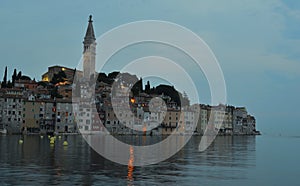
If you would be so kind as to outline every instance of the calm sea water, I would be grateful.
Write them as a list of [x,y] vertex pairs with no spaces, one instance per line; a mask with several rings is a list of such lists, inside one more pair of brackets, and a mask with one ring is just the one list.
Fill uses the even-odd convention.
[[[159,185],[163,184],[174,185],[300,185],[300,151],[299,146],[300,142],[300,138],[290,137],[254,136],[232,137],[217,137],[213,144],[204,152],[198,152],[197,148],[201,137],[194,136],[184,148],[175,155],[167,160],[158,164],[141,167],[130,167],[117,164],[103,158],[91,149],[80,135],[76,136],[68,136],[69,145],[66,147],[62,145],[63,141],[58,139],[55,146],[50,146],[49,141],[46,137],[42,139],[38,136],[25,136],[23,145],[18,143],[21,136],[0,136],[0,185],[117,185]],[[147,137],[147,141],[156,140],[155,137]]]

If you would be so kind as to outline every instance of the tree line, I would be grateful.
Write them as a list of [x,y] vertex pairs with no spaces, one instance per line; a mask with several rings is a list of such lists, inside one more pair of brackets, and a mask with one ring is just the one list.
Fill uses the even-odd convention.
[[7,65],[5,68],[3,79],[1,83],[1,88],[11,88],[15,86],[15,82],[18,80],[31,80],[31,78],[27,76],[21,74],[23,73],[20,71],[17,72],[17,69],[14,69],[11,79],[12,80],[8,79],[8,77],[7,72],[8,74]]

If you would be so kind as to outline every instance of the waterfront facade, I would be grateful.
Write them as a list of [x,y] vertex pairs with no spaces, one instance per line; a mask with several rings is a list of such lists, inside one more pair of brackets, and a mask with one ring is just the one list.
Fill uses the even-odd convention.
[[55,130],[56,132],[71,133],[77,132],[77,128],[76,123],[75,114],[73,111],[72,103],[70,99],[66,100],[60,100],[56,102],[56,109],[55,115],[56,113],[56,119]]
[[[107,75],[103,73],[96,74],[95,70],[96,50],[96,41],[92,18],[90,15],[83,43],[83,60],[82,64],[83,72],[66,67],[57,65],[49,67],[47,72],[42,75],[42,81],[38,82],[29,78],[15,81],[12,88],[2,87],[0,93],[0,128],[6,128],[9,133],[75,133],[79,132],[88,134],[92,133],[107,132],[114,134],[124,134],[169,135],[174,133],[179,134],[191,133],[204,134],[209,125],[210,130],[217,131],[223,135],[231,135],[256,134],[256,119],[248,113],[245,107],[236,107],[222,104],[213,106],[201,104],[190,106],[188,98],[178,98],[182,94],[175,90],[172,86],[161,85],[157,91],[150,86],[149,81],[143,90],[143,81],[135,76],[128,73],[113,72]],[[183,100],[186,104],[181,106]],[[73,78],[76,73],[76,79]],[[113,87],[116,91],[112,91]]]
[[0,121],[2,130],[4,128],[11,132],[12,133],[18,133],[21,131],[22,123],[23,117],[22,119],[23,105],[23,99],[22,94],[23,96],[23,91],[20,89],[15,88],[11,89],[1,89],[0,104]]
[[35,99],[28,100],[24,99],[23,104],[23,113],[22,118],[23,116],[22,128],[24,133],[31,132],[29,133],[39,132],[40,126],[40,122],[43,117],[42,110],[43,112],[42,102],[34,100]]

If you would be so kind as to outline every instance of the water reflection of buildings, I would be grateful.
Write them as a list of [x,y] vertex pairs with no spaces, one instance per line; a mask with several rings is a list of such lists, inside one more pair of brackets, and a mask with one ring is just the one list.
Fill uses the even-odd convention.
[[[16,148],[16,144],[21,136],[8,136],[0,140],[1,149],[0,154],[0,159],[1,165],[9,166],[12,174],[20,173],[19,179],[11,179],[6,183],[14,185],[25,184],[29,184],[34,181],[43,185],[60,184],[74,185],[78,184],[93,185],[111,184],[126,185],[140,185],[147,184],[147,180],[153,183],[163,183],[176,184],[180,185],[185,178],[189,178],[188,183],[198,183],[201,179],[217,180],[230,180],[243,179],[247,177],[247,170],[255,165],[256,159],[256,143],[255,136],[223,136],[217,137],[213,143],[206,151],[202,152],[197,151],[199,143],[200,137],[196,136],[192,137],[188,144],[174,156],[160,163],[143,167],[133,167],[134,163],[140,157],[133,157],[134,153],[133,148],[128,148],[128,165],[126,166],[112,162],[104,158],[88,146],[84,139],[80,136],[68,136],[69,145],[66,149],[62,145],[63,140],[57,140],[54,146],[50,146],[49,141],[46,137],[42,139],[38,136],[24,136],[24,143]],[[140,143],[142,144],[149,139],[151,142],[152,137],[147,136],[146,139],[141,139]],[[176,143],[180,144],[185,142],[179,139]],[[130,138],[128,142],[137,138]]]

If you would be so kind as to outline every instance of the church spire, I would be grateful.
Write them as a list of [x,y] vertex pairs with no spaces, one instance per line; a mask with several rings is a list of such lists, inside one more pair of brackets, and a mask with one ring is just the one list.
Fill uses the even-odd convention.
[[84,78],[86,79],[90,79],[91,76],[95,74],[95,70],[96,52],[96,40],[94,32],[93,25],[92,17],[90,14],[89,19],[89,21],[85,37],[84,36],[83,47],[83,68]]
[[84,42],[83,40],[84,45],[90,45],[95,42],[96,39],[95,36],[92,21],[93,23],[92,19],[92,15],[89,16],[89,21],[85,37],[84,38]]

